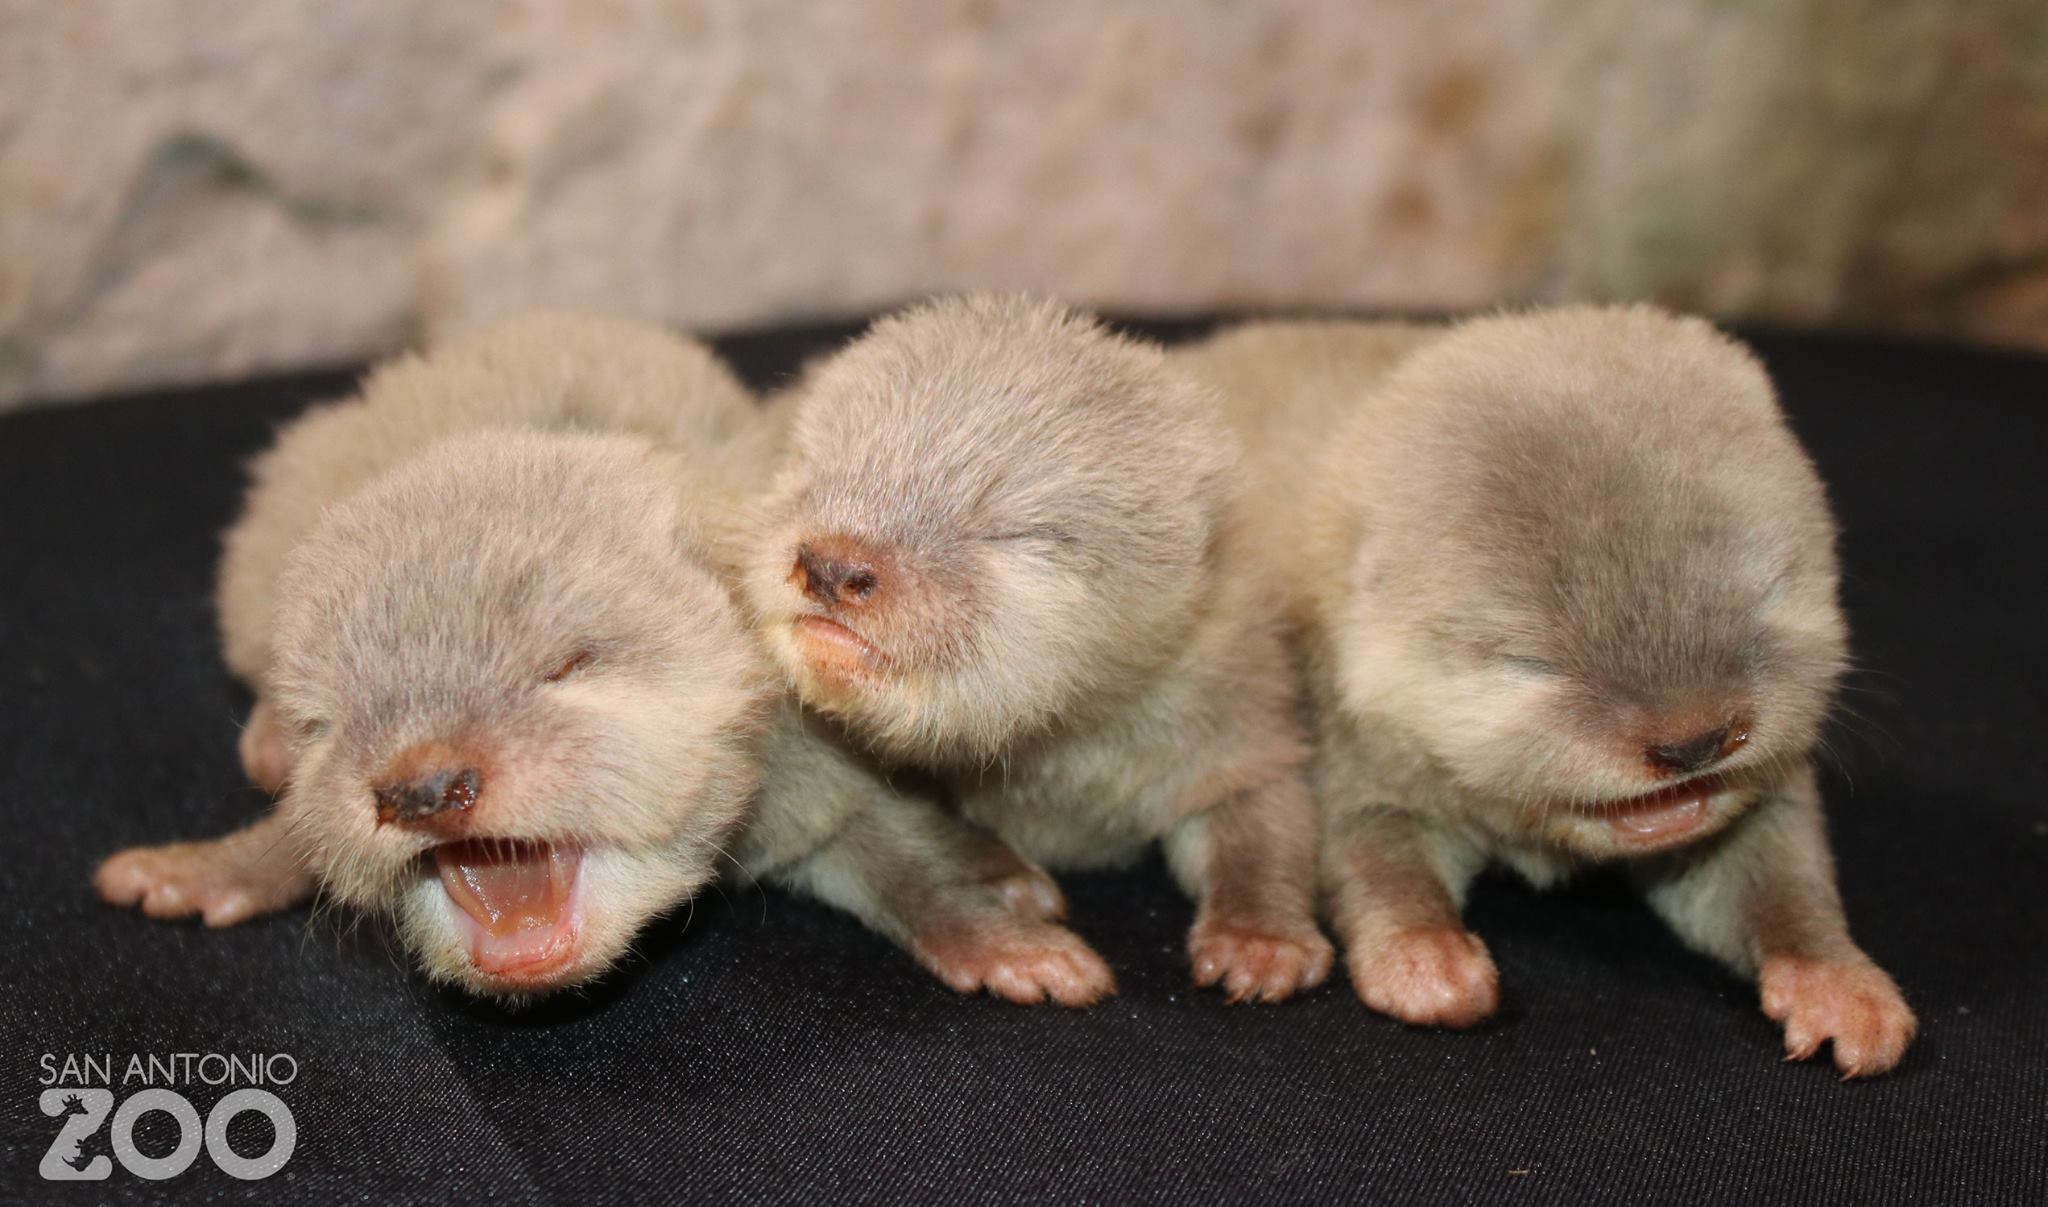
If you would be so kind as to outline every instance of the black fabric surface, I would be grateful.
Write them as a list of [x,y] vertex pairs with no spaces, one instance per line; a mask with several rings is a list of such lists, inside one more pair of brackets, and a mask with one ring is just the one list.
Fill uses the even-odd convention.
[[[1541,896],[1505,880],[1482,883],[1469,914],[1504,976],[1502,1016],[1474,1035],[1411,1031],[1366,1012],[1341,980],[1282,1008],[1233,1007],[1189,988],[1180,945],[1192,912],[1159,867],[1068,880],[1076,926],[1119,971],[1121,996],[1080,1014],[957,998],[850,919],[780,893],[731,884],[646,937],[639,958],[592,992],[513,1015],[424,986],[374,928],[295,913],[216,933],[101,905],[88,885],[95,861],[120,846],[221,833],[263,806],[240,782],[232,743],[247,700],[220,666],[208,596],[218,540],[243,488],[239,463],[306,402],[345,390],[348,374],[313,375],[41,411],[0,419],[0,1201],[911,1201],[2048,1202],[2048,758],[2048,629],[2044,629],[2048,360],[1827,338],[1758,338],[1846,524],[1847,597],[1862,663],[1828,783],[1841,876],[1854,930],[1920,1011],[1923,1036],[1895,1076],[1844,1086],[1824,1063],[1788,1066],[1750,988],[1689,953],[1628,897],[1599,883]],[[58,1127],[38,1110],[41,1055],[190,1052],[291,1053],[301,1072],[279,1092],[299,1126],[295,1156],[268,1182],[234,1182],[202,1157],[179,1178],[57,1186],[35,1172]],[[726,344],[757,384],[781,380],[844,329],[761,334]],[[146,1152],[169,1147],[168,1117],[149,1115],[136,1133]],[[246,1116],[233,1136],[245,1151],[261,1149],[267,1129]],[[225,1091],[198,1086],[188,1094],[202,1113]]]

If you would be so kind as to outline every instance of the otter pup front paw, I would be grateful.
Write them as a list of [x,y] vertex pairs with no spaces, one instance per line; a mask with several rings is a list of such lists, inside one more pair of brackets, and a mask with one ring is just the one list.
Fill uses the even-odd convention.
[[1349,950],[1347,961],[1356,993],[1369,1008],[1412,1025],[1467,1029],[1489,1018],[1498,1007],[1498,973],[1484,943],[1475,935],[1456,927],[1429,927],[1398,931],[1385,941]]
[[1320,985],[1327,978],[1333,959],[1333,947],[1312,925],[1291,925],[1283,920],[1203,918],[1190,932],[1188,946],[1195,983],[1204,988],[1221,985],[1231,1005],[1247,1001],[1276,1003]]
[[311,893],[311,879],[289,851],[266,849],[246,832],[217,840],[132,848],[109,857],[95,873],[94,886],[105,901],[118,906],[138,905],[150,918],[169,919],[198,914],[208,927],[226,927],[297,904]]
[[1917,1020],[1890,977],[1860,952],[1835,957],[1775,956],[1764,959],[1759,980],[1763,1011],[1784,1026],[1787,1060],[1807,1060],[1826,1042],[1832,1041],[1834,1062],[1845,1079],[1883,1074],[1898,1065],[1917,1030]]
[[1065,1007],[1087,1007],[1115,993],[1115,978],[1106,964],[1081,938],[1060,925],[1009,918],[1003,922],[940,935],[916,937],[912,951],[924,966],[956,992],[969,995],[984,991],[1019,1005],[1036,1005],[1049,1001]]

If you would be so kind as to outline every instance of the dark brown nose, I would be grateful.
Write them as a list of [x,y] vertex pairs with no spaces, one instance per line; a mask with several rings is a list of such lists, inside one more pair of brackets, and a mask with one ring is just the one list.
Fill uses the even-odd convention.
[[1651,766],[1662,774],[1674,776],[1692,774],[1703,770],[1731,754],[1749,739],[1747,722],[1732,720],[1716,728],[1674,741],[1647,743],[1644,748],[1644,754]]
[[412,823],[437,818],[449,812],[466,812],[476,804],[480,788],[480,777],[473,768],[433,769],[405,781],[374,787],[378,823]]
[[807,543],[799,546],[790,578],[809,597],[828,606],[861,606],[872,596],[880,584],[878,571],[870,561],[829,548]]

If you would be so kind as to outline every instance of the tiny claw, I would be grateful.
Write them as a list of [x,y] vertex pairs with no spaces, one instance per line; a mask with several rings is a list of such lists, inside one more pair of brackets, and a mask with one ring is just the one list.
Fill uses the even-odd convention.
[[1115,980],[1107,965],[1078,936],[1056,924],[1018,919],[1006,913],[956,932],[913,939],[913,950],[923,964],[956,993],[969,994],[984,991],[1019,1005],[1036,1005],[1049,1001],[1072,1008],[1089,1006],[1115,993]]
[[1191,974],[1198,987],[1208,988],[1221,983],[1228,1005],[1251,1001],[1277,1003],[1319,985],[1327,976],[1333,955],[1329,943],[1312,925],[1294,925],[1285,920],[1226,921],[1203,917],[1189,935]]
[[1819,956],[1779,955],[1766,959],[1760,973],[1760,996],[1766,1014],[1783,1024],[1787,1060],[1808,1060],[1825,1044],[1832,1043],[1834,1063],[1845,1079],[1878,1075],[1897,1066],[1917,1030],[1917,1021],[1888,976],[1860,952],[1852,951]]

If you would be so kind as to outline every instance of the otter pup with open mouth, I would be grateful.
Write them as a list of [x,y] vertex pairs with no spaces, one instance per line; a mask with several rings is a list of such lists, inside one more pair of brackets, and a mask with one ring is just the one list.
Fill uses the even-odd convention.
[[96,873],[101,895],[161,918],[195,914],[220,927],[323,893],[395,917],[402,939],[433,978],[512,998],[586,981],[613,963],[645,922],[701,887],[757,791],[757,743],[778,692],[714,566],[722,499],[761,471],[753,399],[708,350],[650,327],[564,315],[536,315],[377,370],[358,397],[297,419],[257,463],[246,509],[226,538],[218,600],[227,662],[258,696],[240,747],[246,773],[281,799],[265,818],[225,839],[122,851]]

